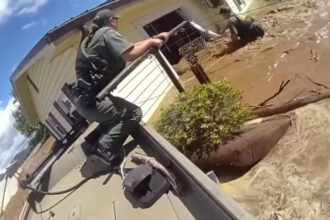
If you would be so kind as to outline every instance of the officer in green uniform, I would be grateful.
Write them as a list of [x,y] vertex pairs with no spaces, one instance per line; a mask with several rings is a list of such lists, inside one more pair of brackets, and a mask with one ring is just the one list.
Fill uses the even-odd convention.
[[130,43],[117,32],[119,18],[109,9],[99,10],[94,18],[89,35],[83,40],[78,50],[76,61],[76,82],[73,88],[74,101],[77,107],[77,111],[91,122],[95,121],[101,124],[109,126],[107,131],[99,140],[97,150],[97,154],[110,163],[114,156],[121,151],[121,147],[128,136],[142,118],[142,113],[139,107],[121,98],[110,95],[100,102],[95,99],[96,95],[125,67],[127,61],[132,61],[139,57],[152,47],[160,47],[169,39],[169,35],[166,31],[151,38],[135,43]]
[[219,11],[219,14],[223,16],[228,22],[226,26],[219,32],[222,33],[229,28],[230,30],[232,40],[235,41],[241,40],[242,41],[250,41],[254,40],[259,37],[263,37],[264,35],[264,31],[261,26],[261,25],[257,24],[252,18],[244,19],[239,18],[238,16],[233,13],[232,13],[231,9],[230,9],[226,7],[221,7]]

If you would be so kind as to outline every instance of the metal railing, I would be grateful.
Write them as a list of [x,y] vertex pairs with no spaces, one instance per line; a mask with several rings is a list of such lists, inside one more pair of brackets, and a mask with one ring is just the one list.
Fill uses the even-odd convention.
[[152,114],[152,109],[157,107],[156,103],[161,101],[162,97],[166,95],[170,88],[172,83],[167,73],[156,57],[156,56],[150,54],[144,58],[142,62],[124,78],[122,80],[111,93],[135,104],[139,106],[142,110],[144,115]]
[[[160,52],[159,48],[152,48],[143,55],[134,61],[117,75],[104,89],[97,94],[96,98],[98,101],[102,100],[111,92],[135,69],[149,56],[152,54],[156,57],[161,66],[162,66],[173,83],[180,92],[184,91],[183,88],[177,79],[175,71],[173,69],[167,61],[163,54]],[[171,35],[175,33],[181,28],[188,24],[188,21],[184,21],[178,25],[169,32],[170,34]]]

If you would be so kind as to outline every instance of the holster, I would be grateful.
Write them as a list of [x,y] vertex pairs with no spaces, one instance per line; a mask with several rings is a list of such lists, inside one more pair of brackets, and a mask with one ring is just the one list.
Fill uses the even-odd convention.
[[94,87],[91,83],[89,83],[82,79],[77,79],[75,83],[73,84],[72,89],[72,93],[75,98],[75,101],[78,106],[84,109],[88,109],[93,108],[96,106],[96,93],[97,93]]

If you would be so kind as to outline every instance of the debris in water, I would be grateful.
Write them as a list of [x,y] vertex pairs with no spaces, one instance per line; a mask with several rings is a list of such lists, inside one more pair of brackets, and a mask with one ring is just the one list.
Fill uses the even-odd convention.
[[318,55],[318,51],[316,50],[312,50],[314,49],[310,48],[310,56],[311,54],[310,60],[314,60],[312,61],[317,62],[319,59]]

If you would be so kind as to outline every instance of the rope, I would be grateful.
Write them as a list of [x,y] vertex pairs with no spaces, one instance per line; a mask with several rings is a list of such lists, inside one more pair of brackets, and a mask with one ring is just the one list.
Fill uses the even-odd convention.
[[21,187],[24,189],[28,189],[34,192],[46,195],[58,195],[67,193],[77,189],[83,185],[85,183],[91,179],[95,178],[108,173],[113,172],[117,172],[119,168],[120,167],[113,167],[107,170],[98,172],[89,177],[86,178],[79,182],[75,185],[67,189],[59,191],[53,192],[45,191],[37,189],[30,185],[24,182],[25,181],[20,182]]

